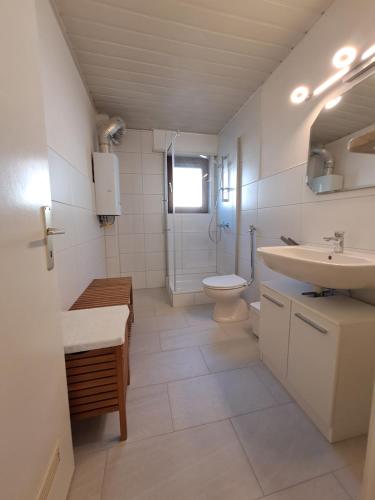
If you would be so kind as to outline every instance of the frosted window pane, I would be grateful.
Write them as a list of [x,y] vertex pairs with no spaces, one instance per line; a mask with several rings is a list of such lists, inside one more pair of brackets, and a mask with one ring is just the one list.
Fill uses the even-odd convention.
[[202,170],[199,168],[183,168],[179,167],[174,169],[173,175],[174,179],[173,185],[174,191],[173,195],[175,207],[199,208],[203,205],[202,182]]

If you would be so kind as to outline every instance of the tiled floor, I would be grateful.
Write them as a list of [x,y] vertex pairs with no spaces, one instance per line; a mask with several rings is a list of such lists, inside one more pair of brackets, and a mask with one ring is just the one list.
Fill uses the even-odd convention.
[[125,443],[118,443],[118,415],[114,414],[81,422],[73,428],[76,459],[76,470],[68,500],[253,500],[257,499],[278,500],[358,500],[366,443],[364,438],[353,439],[331,446],[321,435],[259,359],[257,341],[252,335],[248,323],[220,325],[211,320],[212,305],[173,309],[169,306],[164,288],[135,291],[135,306],[136,322],[132,333],[131,356],[131,385],[127,395],[128,439]]

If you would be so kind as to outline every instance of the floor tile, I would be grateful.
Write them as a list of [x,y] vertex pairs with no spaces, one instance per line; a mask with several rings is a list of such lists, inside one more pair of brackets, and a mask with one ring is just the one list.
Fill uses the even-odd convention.
[[219,343],[203,346],[200,348],[210,372],[214,372],[238,368],[246,366],[250,363],[259,359],[259,353],[258,342],[254,336],[248,338],[232,340],[224,343]]
[[197,326],[180,329],[165,331],[160,333],[161,346],[163,350],[179,349],[185,347],[201,346],[209,344],[228,340],[228,336],[221,327],[218,325],[213,327]]
[[252,371],[253,369],[259,378],[266,386],[270,391],[276,400],[281,404],[287,403],[293,401],[293,400],[287,391],[283,387],[280,382],[276,379],[268,368],[261,361],[257,361],[251,365]]
[[[126,443],[174,431],[173,429],[169,401],[169,399],[166,385],[157,385],[138,389],[128,390],[127,399],[127,415],[128,435]],[[108,414],[74,423],[73,428],[73,438],[76,451],[79,453],[107,448],[119,444],[119,419],[117,411]]]
[[270,496],[264,497],[264,500],[350,500],[350,499],[336,479],[331,475],[326,475],[293,487],[278,493],[276,493]]
[[144,353],[149,353],[160,352],[161,348],[159,336],[159,332],[154,332],[149,335],[138,335],[132,331],[132,335],[130,345],[130,355],[143,352]]
[[339,470],[334,473],[335,476],[353,500],[360,500],[360,495],[363,476],[364,464],[362,461],[351,465]]
[[360,460],[364,455],[366,442],[365,438],[358,438],[345,441],[332,445],[326,440],[297,405],[290,403],[247,415],[233,418],[232,421],[235,428],[264,491],[267,494],[289,487],[298,483],[333,471]]
[[178,500],[202,499],[207,500],[253,500],[260,497],[262,493],[229,422],[221,422],[179,432],[113,448],[109,452],[106,472],[103,487],[102,500]]
[[131,357],[131,388],[153,384],[157,384],[203,375],[208,373],[203,357],[198,348],[189,348],[185,349],[181,349],[150,354],[139,353]]
[[269,407],[275,404],[275,400],[253,372],[249,368],[227,371],[168,384],[174,427],[178,429],[194,426],[209,422],[215,421]]
[[175,329],[182,328],[189,326],[188,322],[183,312],[179,312],[178,314],[159,315],[157,316],[136,318],[134,324],[132,331],[135,335],[138,334],[148,334],[159,331]]
[[104,475],[107,453],[106,451],[100,451],[98,452],[92,453],[79,457],[75,457],[75,470],[67,500],[101,500],[101,493]]
[[251,329],[250,319],[245,321],[229,323],[222,323],[222,327],[227,334],[233,339],[240,338],[244,338],[253,337],[252,328]]
[[205,304],[203,305],[199,305],[182,308],[183,310],[189,326],[200,325],[210,326],[214,326],[218,324],[217,322],[212,319],[213,308],[213,304]]

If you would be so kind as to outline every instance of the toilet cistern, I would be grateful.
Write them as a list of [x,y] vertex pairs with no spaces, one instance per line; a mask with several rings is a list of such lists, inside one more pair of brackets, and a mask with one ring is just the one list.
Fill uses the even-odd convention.
[[344,253],[344,234],[346,234],[342,231],[335,231],[334,236],[328,237],[323,237],[323,240],[328,242],[332,241],[334,243],[333,246],[333,252],[337,254],[341,254]]

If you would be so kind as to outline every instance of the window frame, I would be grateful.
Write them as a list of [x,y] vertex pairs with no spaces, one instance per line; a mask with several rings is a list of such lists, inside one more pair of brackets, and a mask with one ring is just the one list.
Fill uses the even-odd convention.
[[[209,179],[210,175],[209,168],[209,159],[200,157],[179,156],[175,156],[174,168],[199,168],[202,172],[202,207],[175,207],[174,213],[209,213]],[[168,188],[168,213],[173,213],[173,170],[172,157],[167,155],[167,166]],[[170,186],[172,186],[172,190],[171,192]]]

